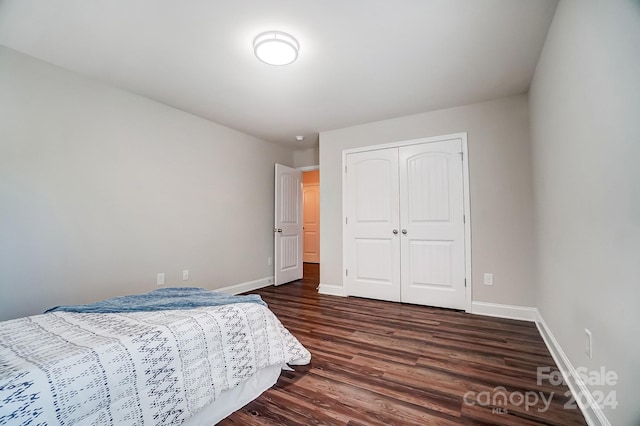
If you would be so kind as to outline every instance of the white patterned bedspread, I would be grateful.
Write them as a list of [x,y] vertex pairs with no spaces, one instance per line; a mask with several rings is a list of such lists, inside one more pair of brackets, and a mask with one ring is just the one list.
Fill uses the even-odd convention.
[[301,365],[310,362],[310,354],[266,307],[253,303],[242,303],[209,308],[148,312],[97,314],[57,312],[0,322],[0,424],[5,425],[169,425],[178,424],[214,400],[224,390],[235,387],[265,366],[285,364]]

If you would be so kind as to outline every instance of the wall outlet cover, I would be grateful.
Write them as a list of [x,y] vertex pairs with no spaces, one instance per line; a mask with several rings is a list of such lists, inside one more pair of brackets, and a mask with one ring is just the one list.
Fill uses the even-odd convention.
[[484,285],[491,286],[493,285],[493,274],[491,273],[485,273],[484,276]]

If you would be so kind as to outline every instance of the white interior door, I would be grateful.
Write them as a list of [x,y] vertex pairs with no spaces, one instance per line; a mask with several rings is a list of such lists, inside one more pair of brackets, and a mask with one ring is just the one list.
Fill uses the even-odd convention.
[[279,285],[302,278],[303,273],[302,252],[302,184],[300,171],[280,164],[275,164],[275,202],[274,247],[275,285]]
[[349,295],[393,301],[400,301],[400,239],[398,228],[399,219],[398,172],[398,149],[381,150],[347,154],[347,176],[346,261],[347,268],[345,272],[346,288]]
[[464,309],[466,300],[465,289],[463,175],[461,151],[461,141],[458,139],[446,141],[399,147],[400,189],[401,256],[401,300],[405,302],[459,309]]
[[319,185],[315,184],[309,185],[305,184],[303,187],[303,261],[311,263],[319,263],[320,259],[319,229],[320,197]]

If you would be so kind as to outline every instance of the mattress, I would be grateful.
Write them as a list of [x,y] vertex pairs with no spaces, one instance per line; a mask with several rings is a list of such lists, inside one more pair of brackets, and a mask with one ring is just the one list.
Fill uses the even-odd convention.
[[65,312],[53,312],[0,323],[0,424],[26,424],[167,425],[180,424],[213,403],[223,392],[236,387],[267,367],[281,367],[286,364],[298,365],[308,363],[311,355],[282,324],[268,308],[255,303],[239,303],[223,306],[182,310],[96,314]]

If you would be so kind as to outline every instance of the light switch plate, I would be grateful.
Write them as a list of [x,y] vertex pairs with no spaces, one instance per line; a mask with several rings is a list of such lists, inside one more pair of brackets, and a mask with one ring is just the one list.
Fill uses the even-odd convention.
[[585,328],[585,352],[589,358],[592,358],[592,334],[589,330]]

